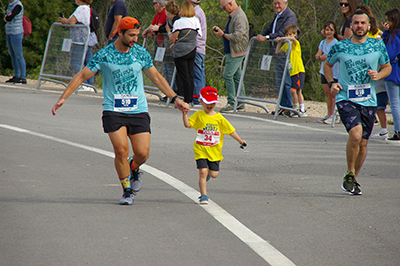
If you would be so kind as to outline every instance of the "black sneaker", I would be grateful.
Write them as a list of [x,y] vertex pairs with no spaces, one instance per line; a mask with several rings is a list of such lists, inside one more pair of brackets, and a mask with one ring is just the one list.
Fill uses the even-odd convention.
[[130,169],[130,179],[131,185],[133,192],[138,192],[141,190],[142,186],[142,181],[141,176],[142,172],[139,172],[139,168],[137,171],[132,170],[132,166],[131,165],[133,161],[134,160],[130,157],[129,159],[128,157]]
[[354,187],[355,180],[354,177],[354,173],[352,172],[347,172],[344,176],[342,185],[341,186],[342,190],[349,192],[354,192],[355,188]]
[[353,192],[349,192],[349,195],[362,195],[362,192],[360,188],[360,184],[354,180],[354,185],[353,183],[354,190]]
[[16,78],[14,82],[14,84],[27,84],[27,83],[26,79],[20,78]]
[[14,75],[13,77],[5,81],[5,83],[14,83],[18,78],[17,79]]
[[400,144],[399,132],[395,132],[393,136],[394,137],[388,138],[386,139],[386,143],[388,143],[398,145]]

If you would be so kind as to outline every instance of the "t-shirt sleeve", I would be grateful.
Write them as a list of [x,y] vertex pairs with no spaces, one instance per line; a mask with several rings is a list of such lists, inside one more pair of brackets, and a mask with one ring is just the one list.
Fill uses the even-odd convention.
[[125,10],[125,5],[121,3],[116,3],[116,5],[115,5],[113,10],[114,14],[114,16],[119,15],[124,16]]
[[389,63],[390,61],[388,53],[385,44],[384,46],[384,42],[380,42],[380,46],[381,54],[382,54],[379,59],[379,65],[383,65]]
[[337,44],[333,45],[328,54],[327,59],[326,61],[331,64],[335,64],[338,60],[338,59],[337,55],[338,57],[337,49],[338,47]]
[[221,133],[229,135],[233,133],[235,130],[235,129],[231,124],[226,118],[222,117],[221,122],[220,129]]

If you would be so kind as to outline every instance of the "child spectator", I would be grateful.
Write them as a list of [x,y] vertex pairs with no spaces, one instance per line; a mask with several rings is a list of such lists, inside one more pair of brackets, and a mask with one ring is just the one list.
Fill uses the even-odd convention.
[[[327,115],[321,119],[318,119],[317,122],[322,123],[331,124],[334,117],[335,107],[335,96],[332,95],[323,71],[323,66],[329,52],[331,48],[334,44],[338,42],[338,37],[335,23],[332,21],[328,21],[324,24],[324,28],[322,32],[326,39],[322,40],[319,45],[317,54],[315,56],[316,60],[321,61],[321,67],[319,72],[321,75],[321,83],[323,87],[325,93],[327,106]],[[336,83],[338,81],[339,65],[336,63],[333,68],[333,78]],[[335,122],[339,124],[339,117],[337,117]]]
[[292,43],[292,47],[290,55],[289,73],[291,77],[291,84],[292,82],[291,92],[293,107],[299,110],[298,117],[306,117],[308,116],[304,107],[304,100],[301,89],[303,88],[305,75],[305,70],[301,56],[301,49],[299,41],[296,38],[298,29],[296,25],[290,24],[285,27],[284,31],[285,37],[279,37],[275,39],[278,43],[276,50],[276,55],[282,52],[286,52],[289,48],[289,43],[282,44],[284,40],[290,40]]
[[219,173],[219,165],[223,158],[222,154],[222,150],[224,138],[224,134],[228,134],[240,143],[242,148],[246,146],[245,141],[240,138],[235,129],[222,115],[214,110],[216,103],[218,103],[218,93],[216,89],[208,86],[200,90],[200,102],[203,108],[203,110],[195,112],[189,119],[186,112],[183,112],[183,123],[186,128],[192,128],[196,129],[197,135],[194,144],[194,152],[195,158],[199,172],[199,186],[201,195],[199,199],[200,204],[208,204],[209,197],[207,195],[207,182],[211,177],[216,178]]

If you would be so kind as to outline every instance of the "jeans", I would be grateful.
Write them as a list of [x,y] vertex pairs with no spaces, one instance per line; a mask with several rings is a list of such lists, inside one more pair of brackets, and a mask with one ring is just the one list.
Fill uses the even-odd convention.
[[[280,56],[274,56],[273,58],[275,67],[276,81],[277,88],[279,93],[281,85],[283,73],[285,66],[286,61],[286,57]],[[283,91],[280,105],[291,108],[293,107],[291,93],[290,95],[291,83],[291,78],[288,71],[287,70],[285,81],[284,91]]]
[[[223,73],[223,78],[225,81],[226,88],[227,92],[227,101],[229,105],[234,106],[235,102],[235,98],[236,94],[239,84],[242,71],[242,64],[244,57],[244,56],[233,58],[232,59],[231,54],[225,54],[226,60],[225,69]],[[243,86],[240,93],[240,96],[245,96],[245,91]]]
[[186,55],[178,58],[174,58],[175,64],[177,71],[177,86],[179,95],[184,96],[184,101],[187,103],[191,103],[193,100],[194,82],[193,73],[194,63],[196,52],[195,48],[193,51]]
[[[174,64],[172,63],[164,63],[163,65],[165,78],[169,85],[171,85],[172,79],[173,78]],[[177,87],[176,82],[177,84],[176,79],[172,88],[175,93],[177,92]]]
[[205,55],[200,53],[196,53],[196,55],[194,63],[194,88],[193,103],[196,104],[200,104],[199,100],[200,90],[205,87],[206,80],[205,79],[205,64],[204,66]]
[[81,65],[83,57],[84,47],[85,46],[81,45],[72,44],[70,58],[70,64],[74,72],[74,74],[78,73],[81,69]]
[[394,131],[399,132],[400,130],[400,85],[397,84],[391,81],[385,81],[386,89],[387,94],[389,99],[391,111],[393,119],[394,125]]
[[[85,58],[84,65],[86,66],[92,58],[92,52],[93,46],[88,46],[88,47]],[[92,85],[94,85],[94,75],[92,78],[88,79],[85,83]]]
[[26,79],[26,64],[25,60],[23,56],[22,43],[23,33],[15,35],[6,35],[6,40],[7,44],[11,57],[14,69],[14,77],[19,78]]

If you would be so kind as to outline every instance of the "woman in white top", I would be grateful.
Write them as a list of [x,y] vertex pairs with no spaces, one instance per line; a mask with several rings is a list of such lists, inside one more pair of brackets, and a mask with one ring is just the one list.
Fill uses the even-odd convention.
[[[94,0],[75,0],[76,5],[78,5],[77,9],[74,12],[67,20],[65,17],[61,17],[57,20],[63,24],[78,24],[78,23],[90,26],[90,5]],[[75,73],[79,72],[81,69],[80,63],[82,59],[83,47],[78,45],[73,45],[71,52],[71,65]],[[97,37],[95,32],[90,32],[89,40],[84,62],[85,67],[92,57],[92,49],[94,45],[98,43]],[[84,42],[87,35],[86,30],[78,29],[71,37],[75,37],[79,39],[78,41]],[[94,83],[94,76],[85,82],[93,86]]]

